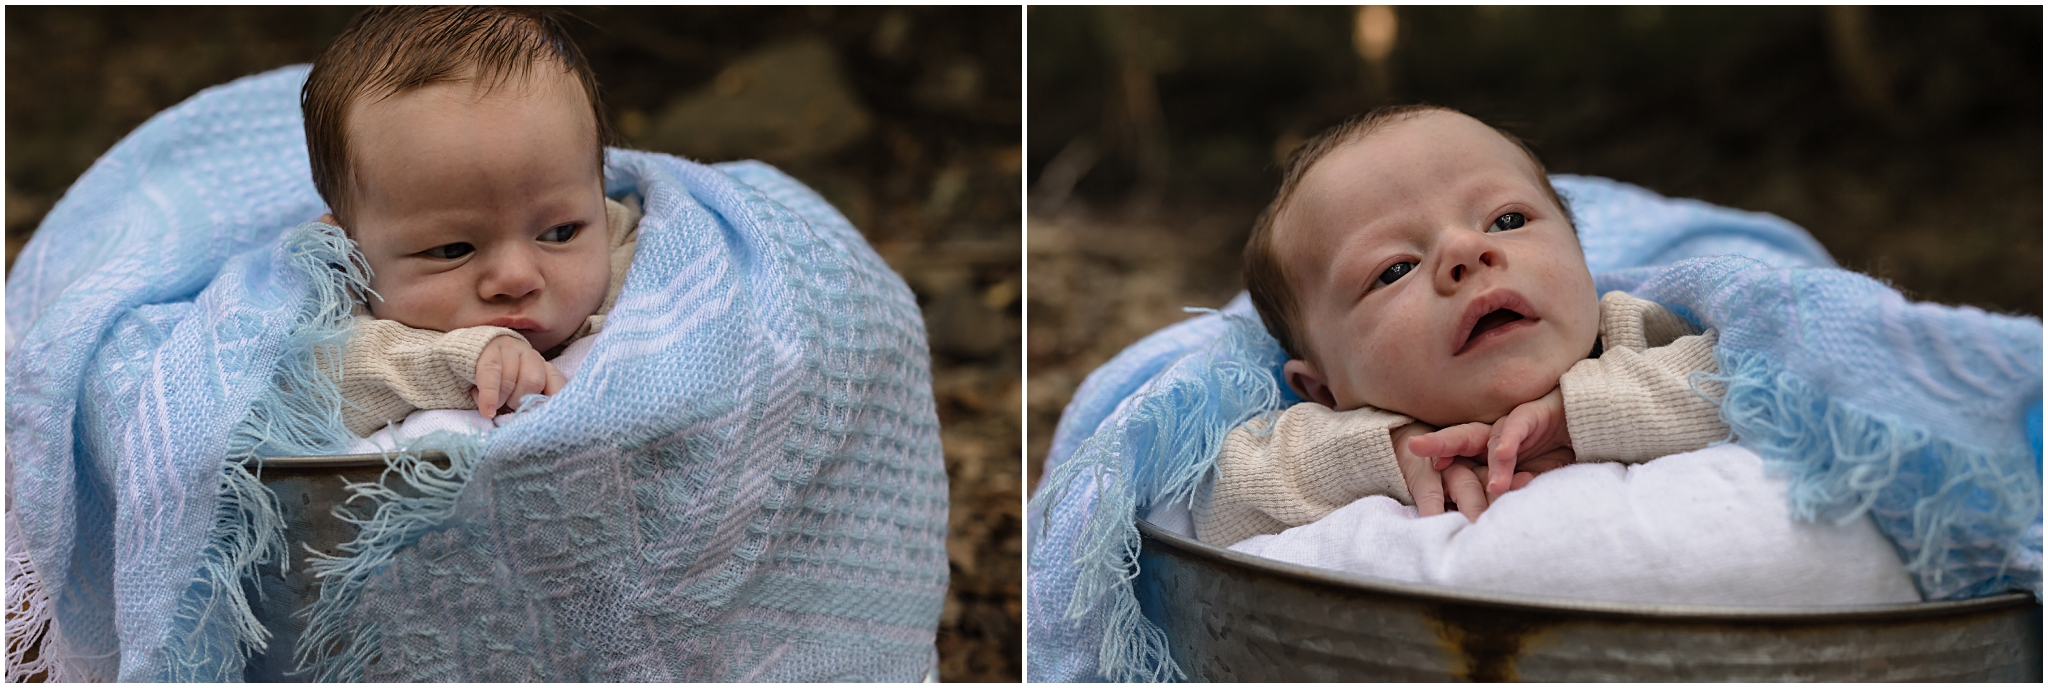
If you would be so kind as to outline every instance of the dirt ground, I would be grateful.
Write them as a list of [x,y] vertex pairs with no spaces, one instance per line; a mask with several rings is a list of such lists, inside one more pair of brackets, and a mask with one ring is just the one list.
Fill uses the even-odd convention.
[[[773,163],[825,194],[908,281],[924,309],[934,360],[934,383],[953,502],[948,549],[954,573],[939,632],[940,678],[949,681],[1018,681],[1021,676],[1021,273],[1021,15],[1016,7],[614,8],[576,8],[572,31],[596,70],[611,116],[631,147],[676,153],[704,161],[757,157]],[[252,73],[311,60],[357,10],[351,7],[191,8],[9,7],[6,12],[7,86],[6,232],[8,264],[70,183],[105,150],[151,115],[204,88]]]
[[1219,307],[1240,290],[1239,254],[1250,223],[1278,184],[1277,161],[1309,135],[1376,105],[1425,102],[1458,108],[1515,132],[1534,146],[1553,172],[1605,176],[1677,196],[1779,215],[1808,229],[1845,266],[1886,280],[1916,299],[2040,317],[2042,300],[2042,15],[2040,7],[1959,8],[1677,7],[1402,7],[1386,11],[1339,7],[1124,8],[1034,7],[1029,14],[1028,413],[1027,461],[1033,485],[1062,409],[1087,374],[1137,338],[1184,318],[1183,306]]

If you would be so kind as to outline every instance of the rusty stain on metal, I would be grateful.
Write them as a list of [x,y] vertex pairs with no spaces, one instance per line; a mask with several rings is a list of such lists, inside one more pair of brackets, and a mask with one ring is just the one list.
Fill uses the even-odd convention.
[[1436,605],[1428,614],[1427,620],[1445,650],[1464,661],[1464,670],[1456,673],[1459,678],[1476,682],[1494,682],[1517,681],[1516,662],[1531,637],[1553,624],[1543,617],[1497,614],[1488,609],[1457,605]]

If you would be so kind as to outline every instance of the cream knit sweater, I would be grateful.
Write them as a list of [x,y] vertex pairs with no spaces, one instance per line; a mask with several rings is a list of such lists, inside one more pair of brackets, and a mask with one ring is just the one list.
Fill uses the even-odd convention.
[[[1220,546],[1310,523],[1366,495],[1388,495],[1407,505],[1413,503],[1395,456],[1390,432],[1413,419],[1370,407],[1341,413],[1311,402],[1287,408],[1268,428],[1256,421],[1233,430],[1224,441],[1213,483],[1199,495],[1193,511],[1198,539]],[[1601,298],[1601,356],[1576,363],[1560,380],[1571,444],[1579,461],[1641,462],[1674,453],[1698,449],[1728,436],[1716,404],[1694,393],[1687,376],[1694,371],[1716,372],[1713,330],[1698,335],[1685,320],[1657,304],[1616,291]],[[1699,392],[1718,398],[1724,390],[1718,382],[1702,379]]]
[[[340,387],[344,425],[357,436],[366,436],[420,409],[476,409],[471,393],[475,383],[475,365],[487,343],[499,336],[520,337],[513,329],[487,326],[464,328],[445,333],[411,328],[395,321],[373,318],[363,304],[357,304],[351,337],[343,349],[340,367],[322,366]],[[637,199],[629,196],[624,203],[606,199],[606,216],[611,247],[611,279],[602,305],[563,345],[600,330],[621,289],[637,243],[637,225],[641,215]]]

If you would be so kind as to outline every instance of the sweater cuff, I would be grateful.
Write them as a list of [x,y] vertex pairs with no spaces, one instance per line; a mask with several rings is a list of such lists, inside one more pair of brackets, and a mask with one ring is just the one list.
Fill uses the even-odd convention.
[[510,336],[525,342],[524,337],[512,329],[492,326],[479,326],[454,330],[436,339],[432,347],[432,353],[446,364],[451,373],[472,385],[476,384],[476,365],[485,347],[495,338],[501,336]]
[[1407,417],[1367,408],[1341,413],[1310,403],[1302,403],[1282,412],[1270,427],[1257,420],[1235,428],[1226,438],[1216,461],[1216,473],[1210,488],[1197,498],[1194,514],[1197,535],[1202,541],[1224,547],[1255,535],[1275,533],[1314,521],[1364,496],[1380,494],[1406,500],[1407,490],[1394,457],[1389,429],[1411,422]]
[[[1329,424],[1314,434],[1315,445],[1296,455],[1306,459],[1319,456],[1328,458],[1312,462],[1328,468],[1332,479],[1324,480],[1304,470],[1303,489],[1313,501],[1341,506],[1366,496],[1382,494],[1412,507],[1413,499],[1401,473],[1392,437],[1393,430],[1413,421],[1405,416],[1371,409],[1361,409],[1348,412],[1330,412],[1321,419]],[[1303,433],[1306,441],[1311,433]]]
[[[1672,453],[1696,450],[1725,437],[1728,429],[1719,419],[1719,406],[1693,392],[1689,374],[1694,371],[1715,372],[1716,366],[1711,352],[1715,337],[1710,333],[1682,338],[1668,346],[1646,350],[1616,349],[1598,359],[1587,359],[1574,365],[1560,381],[1571,445],[1580,461],[1644,462]],[[1716,396],[1721,386],[1711,382],[1701,385],[1701,391]]]

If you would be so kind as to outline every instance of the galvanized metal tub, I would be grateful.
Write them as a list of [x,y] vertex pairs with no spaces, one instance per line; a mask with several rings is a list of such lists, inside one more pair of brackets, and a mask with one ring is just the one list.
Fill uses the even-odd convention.
[[[260,614],[273,636],[262,655],[251,658],[250,677],[255,680],[306,680],[290,672],[292,656],[305,623],[297,614],[318,599],[319,588],[306,569],[311,557],[308,548],[333,556],[341,554],[339,545],[356,539],[356,527],[332,514],[349,496],[346,483],[381,482],[388,463],[381,454],[351,454],[347,455],[263,457],[250,469],[276,497],[285,526],[291,565],[281,577],[275,568],[264,567],[259,581],[263,594],[254,603],[261,606]],[[421,458],[446,466],[447,456],[440,451],[425,451]],[[402,480],[394,479],[384,485],[403,494],[411,492]]]
[[2042,681],[2042,607],[2030,594],[2016,593],[1976,600],[1845,608],[1745,608],[1640,604],[1515,595],[1393,581],[1289,564],[1206,545],[1139,520],[1143,543],[1135,588],[1143,612],[1166,631],[1174,659],[1193,681],[1425,681],[1464,680],[1587,681]]

